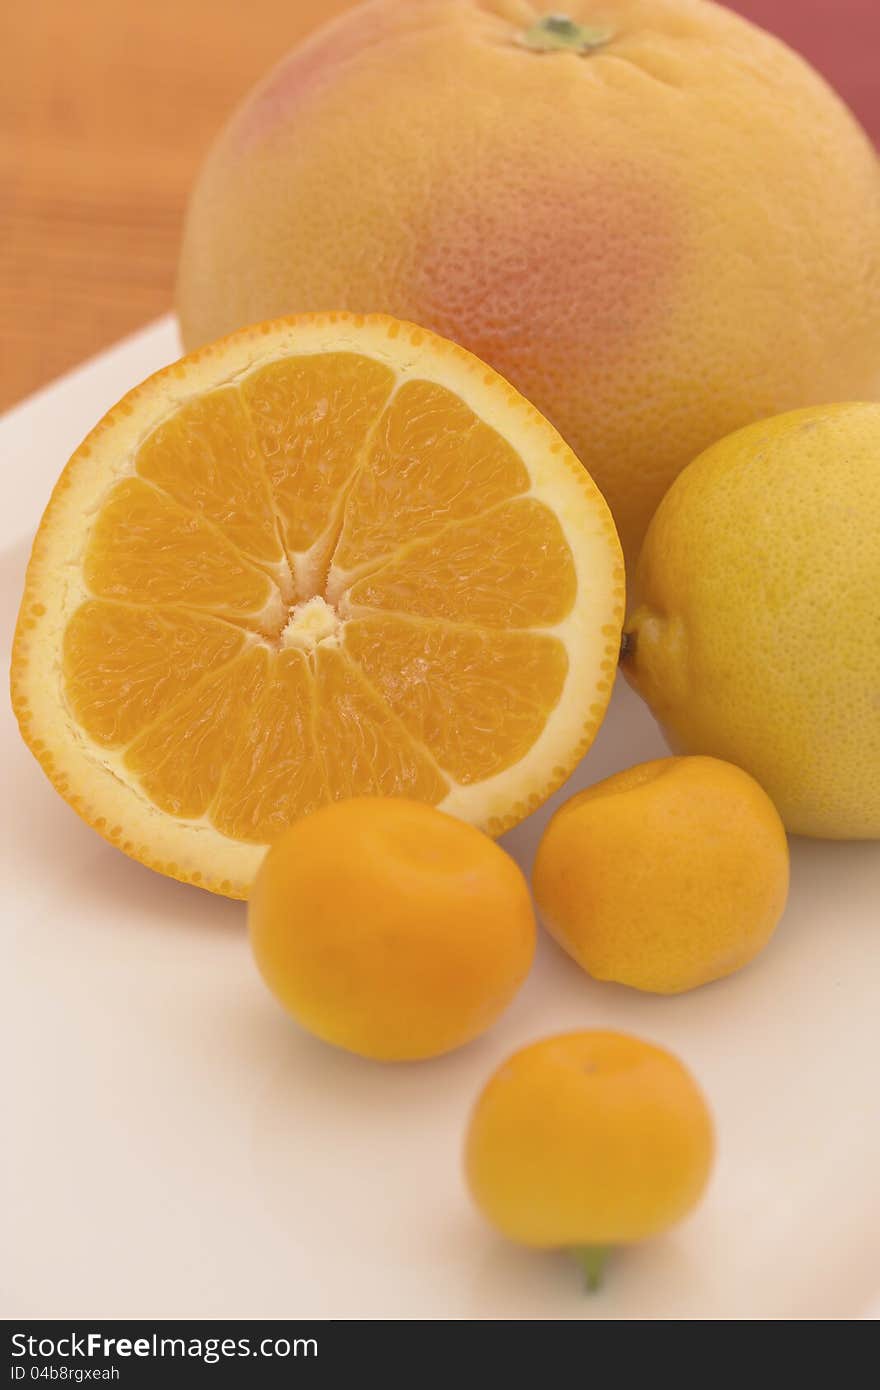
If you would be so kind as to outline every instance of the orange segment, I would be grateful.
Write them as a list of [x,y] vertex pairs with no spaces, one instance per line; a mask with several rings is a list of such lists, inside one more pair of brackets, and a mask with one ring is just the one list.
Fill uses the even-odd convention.
[[390,714],[388,707],[368,685],[352,663],[335,647],[328,645],[316,648],[316,671],[318,702],[318,736],[328,783],[334,799],[370,794],[408,797],[437,805],[449,792],[449,784],[438,772],[424,750],[417,745]]
[[227,759],[219,794],[209,813],[211,821],[225,836],[260,843],[270,841],[300,815],[306,814],[329,798],[315,739],[315,693],[313,673],[304,653],[286,650],[271,660],[251,706],[245,713],[240,736]]
[[84,580],[93,595],[138,604],[168,604],[183,605],[239,618],[263,616],[281,597],[267,576],[248,562],[220,532],[197,515],[181,507],[156,488],[139,479],[130,477],[115,485],[91,527],[83,568]]
[[569,662],[564,645],[554,637],[531,633],[478,630],[390,617],[351,620],[345,627],[345,648],[414,738],[428,749],[440,767],[464,786],[493,776],[517,762],[536,740],[563,689]]
[[572,553],[555,514],[543,502],[521,499],[493,509],[489,515],[445,529],[433,540],[416,543],[354,585],[348,595],[352,604],[498,628],[552,626],[562,621],[571,610],[578,589]]
[[435,534],[449,521],[470,518],[529,487],[529,475],[516,451],[451,391],[428,381],[410,381],[401,387],[382,418],[345,509],[345,519],[333,564],[348,571],[396,549],[401,543]]
[[246,638],[239,629],[211,617],[172,607],[131,610],[128,606],[89,599],[74,612],[64,633],[63,656],[66,689],[75,718],[92,739],[106,747],[125,745],[206,673],[226,663],[242,650]]
[[605,711],[616,665],[624,598],[619,546],[604,501],[556,432],[505,382],[460,348],[391,318],[328,314],[286,320],[244,331],[152,377],[107,416],[67,464],[35,540],[15,642],[12,676],[14,706],[25,738],[60,792],[114,844],[164,872],[232,896],[246,896],[267,845],[292,822],[324,803],[359,795],[416,798],[498,834],[555,790],[588,746]]
[[393,391],[396,374],[387,366],[354,352],[337,352],[277,360],[251,373],[242,383],[242,397],[248,406],[281,520],[286,547],[293,554],[307,551],[324,535],[359,460],[368,435]]
[[270,655],[264,647],[253,647],[227,667],[205,678],[172,706],[130,745],[124,757],[124,765],[155,805],[172,816],[194,819],[204,817],[217,795],[226,766],[241,742],[246,719],[267,678]]
[[227,387],[186,403],[149,435],[139,449],[134,462],[139,475],[158,486],[186,508],[214,522],[233,545],[255,560],[276,564],[282,559],[273,504],[257,442],[238,389]]

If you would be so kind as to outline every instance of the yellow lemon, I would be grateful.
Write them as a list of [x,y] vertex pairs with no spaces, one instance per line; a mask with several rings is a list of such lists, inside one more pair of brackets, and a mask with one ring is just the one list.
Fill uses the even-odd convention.
[[533,877],[534,894],[544,923],[557,941],[590,975],[659,994],[676,994],[732,973],[750,961],[768,942],[783,912],[788,891],[789,863],[785,829],[770,799],[750,776],[728,763],[705,757],[678,757],[648,762],[608,778],[567,801],[551,819],[538,850]]
[[589,1281],[595,1285],[603,1252],[610,1246],[634,1242],[663,1232],[684,1217],[702,1197],[714,1158],[714,1133],[709,1109],[700,1089],[686,1067],[668,1051],[629,1035],[602,1031],[582,1031],[545,1038],[516,1052],[494,1073],[476,1103],[466,1135],[465,1164],[467,1182],[477,1206],[493,1226],[511,1240],[537,1248],[571,1248],[584,1262]]
[[708,754],[734,762],[752,774],[772,798],[790,831],[814,837],[880,838],[880,403],[852,403],[813,407],[765,420],[726,437],[697,458],[672,485],[650,525],[635,577],[633,609],[624,644],[624,671],[652,708],[675,751]]
[[526,979],[534,954],[535,924],[527,883],[515,862],[481,831],[430,806],[405,799],[362,797],[331,804],[297,821],[273,843],[261,866],[249,902],[250,937],[257,963],[268,986],[297,1021],[317,1037],[360,1055],[389,1062],[437,1056],[473,1039],[493,1024]]

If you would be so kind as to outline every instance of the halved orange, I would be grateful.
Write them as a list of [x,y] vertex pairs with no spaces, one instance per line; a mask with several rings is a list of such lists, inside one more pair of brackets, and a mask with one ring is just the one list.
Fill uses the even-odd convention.
[[387,316],[307,315],[249,328],[190,356],[147,380],[112,409],[74,454],[58,482],[35,539],[12,657],[13,702],[24,737],[60,794],[109,841],[158,871],[233,897],[245,896],[267,846],[293,819],[330,800],[368,793],[419,798],[498,835],[530,812],[562,782],[588,747],[603,716],[614,677],[623,609],[623,561],[610,514],[594,484],[554,429],[497,374],[459,347]]

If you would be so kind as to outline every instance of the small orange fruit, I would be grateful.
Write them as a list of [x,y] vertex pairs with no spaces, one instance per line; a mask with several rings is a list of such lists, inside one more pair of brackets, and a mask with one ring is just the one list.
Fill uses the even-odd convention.
[[539,845],[533,872],[533,889],[542,921],[556,940],[591,976],[655,993],[676,994],[730,974],[747,964],[767,945],[785,909],[789,880],[789,851],[784,826],[770,798],[752,777],[734,765],[714,758],[692,756],[660,759],[637,765],[600,782],[568,800],[553,816]]
[[527,883],[514,861],[484,833],[427,805],[401,799],[357,798],[327,806],[291,826],[270,848],[256,879],[247,910],[251,941],[257,964],[268,986],[295,1019],[318,1038],[363,1056],[384,1061],[416,1060],[446,1053],[488,1030],[512,999],[529,971],[535,947],[535,924]]
[[34,544],[15,641],[11,690],[22,733],[59,792],[113,844],[160,871],[233,897],[245,897],[267,846],[294,820],[328,801],[364,794],[412,797],[436,805],[497,835],[524,817],[563,781],[590,743],[604,714],[615,671],[624,600],[620,548],[606,504],[569,449],[546,421],[501,378],[462,349],[395,319],[330,313],[249,328],[156,374],[117,405],[82,444],[60,478]]
[[489,1222],[507,1238],[531,1247],[569,1247],[581,1257],[591,1283],[596,1281],[602,1254],[607,1248],[657,1235],[681,1220],[698,1203],[707,1183],[714,1156],[713,1126],[706,1102],[691,1074],[677,1058],[664,1049],[628,1035],[602,1031],[581,1031],[550,1037],[520,1049],[498,1068],[479,1097],[469,1122],[465,1153],[466,1179],[475,1202]]

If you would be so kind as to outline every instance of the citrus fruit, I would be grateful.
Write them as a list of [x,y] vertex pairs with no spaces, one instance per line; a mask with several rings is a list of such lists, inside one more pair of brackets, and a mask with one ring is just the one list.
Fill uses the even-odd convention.
[[726,758],[750,772],[771,796],[790,831],[814,837],[880,838],[880,431],[880,405],[855,403],[807,409],[755,424],[717,443],[685,470],[664,500],[649,531],[636,577],[623,670],[651,706],[675,750]]
[[730,764],[708,757],[680,757],[649,761],[607,778],[568,800],[552,817],[539,846],[532,876],[538,912],[553,937],[592,977],[662,994],[676,994],[735,972],[766,946],[783,912],[788,892],[789,860],[785,830],[773,804],[752,777]]
[[259,970],[271,991],[302,1026],[322,1040],[368,1058],[389,1061],[418,1060],[447,1052],[484,1033],[507,1006],[529,973],[535,947],[535,924],[527,883],[515,862],[484,833],[421,802],[368,796],[328,805],[292,825],[271,846],[257,875],[248,905],[250,937]]
[[594,1277],[602,1250],[659,1234],[683,1218],[704,1194],[714,1156],[713,1124],[703,1095],[686,1067],[667,1050],[623,1033],[587,1030],[553,1036],[531,1044],[514,1053],[496,1070],[478,1099],[468,1125],[465,1150],[466,1180],[479,1210],[503,1236],[530,1247],[569,1248],[579,1254]]
[[292,820],[326,802],[360,794],[399,795],[433,803],[496,834],[526,815],[564,779],[591,741],[610,696],[622,617],[623,577],[617,536],[602,497],[557,434],[506,382],[463,350],[395,319],[329,314],[277,322],[242,332],[157,374],[113,408],[66,465],[35,539],[16,636],[12,672],[13,701],[24,736],[58,790],[107,839],[154,868],[230,896],[245,896],[266,847]]
[[650,516],[677,472],[707,446],[739,425],[798,405],[880,395],[880,168],[865,134],[823,80],[784,44],[722,7],[692,0],[577,0],[534,6],[503,0],[378,0],[352,10],[302,43],[244,102],[214,145],[192,193],[179,266],[178,305],[185,341],[192,347],[245,323],[280,313],[331,308],[388,311],[431,327],[489,361],[556,425],[604,493],[633,561]]

